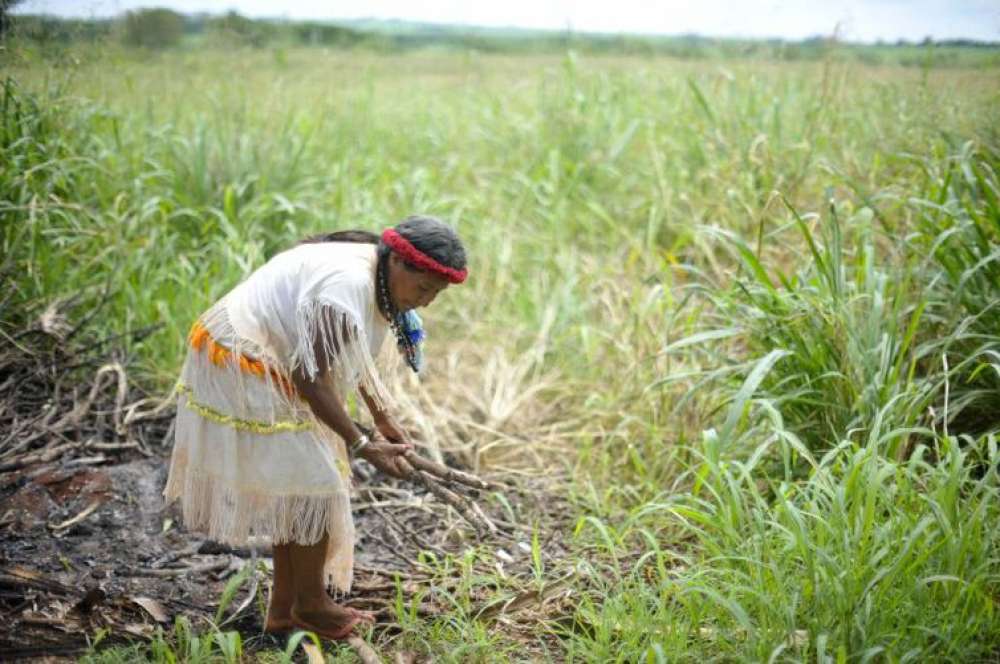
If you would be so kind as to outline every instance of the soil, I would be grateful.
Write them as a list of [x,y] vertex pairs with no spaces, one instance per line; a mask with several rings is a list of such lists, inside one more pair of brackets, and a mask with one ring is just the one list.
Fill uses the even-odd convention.
[[[236,551],[184,530],[176,505],[165,506],[161,494],[166,478],[167,458],[159,455],[105,466],[82,466],[72,463],[34,469],[4,487],[0,513],[0,660],[48,655],[74,655],[86,650],[100,630],[106,630],[105,645],[149,638],[158,626],[169,631],[177,615],[185,615],[195,624],[214,616],[226,582],[257,557],[258,564],[270,568],[269,548]],[[354,517],[357,531],[355,588],[345,602],[370,610],[382,611],[383,627],[392,627],[387,608],[395,596],[394,572],[407,579],[412,593],[421,582],[432,583],[425,569],[416,564],[422,547],[457,552],[478,542],[472,533],[455,522],[440,518],[438,511],[429,509],[434,497],[415,493],[398,483],[374,476],[369,502],[361,498]],[[225,628],[240,630],[247,649],[282,645],[277,639],[263,635],[260,605],[267,593],[249,602],[249,589],[243,587],[225,613],[229,616],[243,602],[250,604]],[[502,558],[513,568],[528,565],[527,532],[496,540]],[[390,490],[395,498],[386,501],[380,490]],[[396,502],[399,508],[387,513],[385,505]],[[423,609],[432,614],[437,610],[430,602]],[[258,577],[265,587],[269,578],[263,572]],[[380,509],[365,508],[374,502],[384,504]],[[403,519],[406,527],[392,528]]]
[[[147,458],[134,453],[116,463],[89,464],[87,457],[33,466],[15,474],[0,475],[0,661],[45,656],[72,657],[86,651],[101,633],[103,646],[148,640],[160,627],[169,633],[177,616],[186,616],[197,629],[215,616],[225,585],[247,565],[257,570],[254,583],[245,582],[225,610],[226,628],[240,631],[246,650],[285,646],[280,639],[263,634],[263,609],[271,564],[269,547],[232,550],[184,529],[177,505],[165,506],[161,494],[166,478],[169,451],[162,449]],[[424,592],[438,582],[420,562],[421,551],[457,554],[475,545],[491,553],[509,577],[530,576],[530,533],[514,528],[484,539],[433,496],[408,483],[383,477],[361,461],[354,470],[361,479],[355,499],[356,550],[355,585],[351,594],[337,598],[356,607],[377,612],[381,621],[375,633],[393,632],[392,610],[399,579],[406,596]],[[541,483],[521,480],[506,496],[526,512],[520,523],[546,522],[554,526],[565,521],[565,503],[548,493]],[[547,557],[567,555],[556,535],[544,543]],[[449,610],[429,599],[418,610],[427,617]],[[497,597],[484,592],[480,598],[489,612]],[[500,522],[498,510],[486,510]]]

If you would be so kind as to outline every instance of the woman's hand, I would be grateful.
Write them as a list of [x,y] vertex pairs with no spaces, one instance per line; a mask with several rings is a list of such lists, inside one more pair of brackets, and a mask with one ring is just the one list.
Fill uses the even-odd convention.
[[369,444],[361,450],[359,455],[379,470],[391,476],[402,479],[408,477],[408,469],[404,456],[414,448],[408,443],[401,444],[381,441],[377,441]]
[[374,417],[375,424],[380,434],[386,439],[391,442],[403,444],[410,444],[410,438],[407,432],[398,423],[392,416],[387,413],[383,412]]

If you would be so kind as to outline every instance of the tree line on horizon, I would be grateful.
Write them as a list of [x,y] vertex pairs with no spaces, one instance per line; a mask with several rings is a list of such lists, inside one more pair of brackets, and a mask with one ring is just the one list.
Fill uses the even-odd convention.
[[563,52],[569,49],[588,54],[662,56],[692,59],[715,57],[742,57],[783,60],[816,60],[826,58],[834,51],[870,64],[890,63],[912,65],[982,64],[985,53],[989,63],[1000,64],[1000,43],[964,39],[935,41],[929,36],[918,42],[902,40],[869,44],[844,43],[833,37],[816,36],[801,40],[711,38],[698,35],[661,36],[464,27],[394,21],[345,22],[248,18],[233,10],[223,14],[185,14],[166,8],[137,9],[112,18],[73,19],[44,15],[18,15],[9,13],[18,0],[0,0],[0,27],[5,40],[13,39],[44,46],[63,45],[82,42],[117,42],[129,48],[159,50],[188,46],[216,46],[257,48],[303,46],[314,46],[394,52],[426,48],[460,51],[537,54]]

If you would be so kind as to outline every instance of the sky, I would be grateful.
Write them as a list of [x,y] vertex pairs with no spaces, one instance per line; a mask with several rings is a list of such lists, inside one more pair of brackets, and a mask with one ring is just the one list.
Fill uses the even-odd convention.
[[328,20],[366,18],[395,19],[448,24],[620,33],[663,34],[699,34],[704,36],[797,39],[835,33],[844,40],[863,42],[907,40],[964,38],[1000,42],[1000,0],[499,0],[280,0],[37,0],[24,0],[17,7],[16,13],[45,13],[73,17],[110,16],[138,7],[162,6],[186,13],[204,12],[221,13],[232,10],[251,17]]

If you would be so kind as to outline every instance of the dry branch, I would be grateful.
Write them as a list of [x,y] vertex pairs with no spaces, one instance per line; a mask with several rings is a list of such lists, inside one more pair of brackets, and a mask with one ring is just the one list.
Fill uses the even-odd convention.
[[356,651],[363,664],[382,664],[382,660],[378,654],[361,638],[357,636],[352,636],[347,639],[347,643]]
[[67,520],[57,524],[50,524],[50,527],[53,532],[58,532],[69,528],[87,518],[88,516],[99,508],[103,501],[99,499],[95,499],[83,510],[75,516]]
[[230,567],[232,561],[228,555],[224,559],[178,568],[160,568],[156,569],[148,568],[141,568],[132,570],[130,574],[136,576],[173,577],[193,574],[202,574],[224,570]]
[[[458,493],[451,488],[467,487],[479,490],[500,489],[499,484],[486,481],[473,475],[427,459],[414,452],[408,452],[399,465],[408,480],[420,484],[443,503],[450,506],[482,535],[497,535],[501,530],[485,513],[476,501]],[[372,429],[356,422],[355,424],[370,438],[376,435]]]
[[505,487],[495,482],[489,482],[469,473],[452,468],[423,457],[413,451],[406,455],[406,459],[417,469],[427,472],[445,482],[465,485],[480,490],[503,490]]
[[496,534],[498,530],[497,526],[485,515],[475,502],[453,491],[446,486],[436,477],[425,471],[412,469],[407,477],[420,483],[440,500],[454,508],[463,518],[480,532]]
[[71,459],[88,449],[112,452],[117,457],[136,453],[149,456],[145,441],[162,436],[172,412],[172,399],[153,399],[130,385],[122,348],[127,337],[138,340],[147,335],[153,328],[96,339],[83,333],[87,315],[74,327],[69,325],[63,312],[74,304],[73,300],[51,302],[31,325],[17,332],[0,330],[0,429],[4,434],[0,440],[0,473]]

